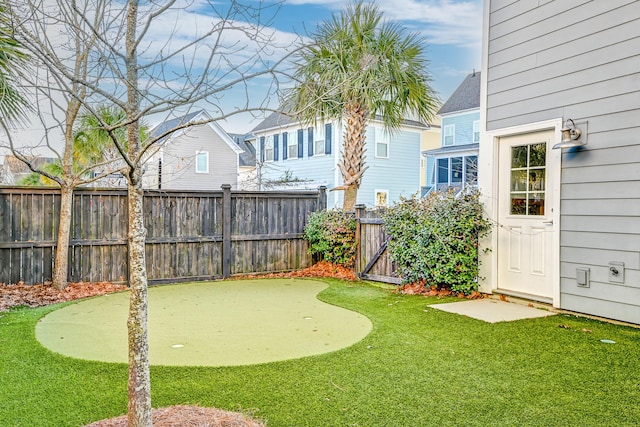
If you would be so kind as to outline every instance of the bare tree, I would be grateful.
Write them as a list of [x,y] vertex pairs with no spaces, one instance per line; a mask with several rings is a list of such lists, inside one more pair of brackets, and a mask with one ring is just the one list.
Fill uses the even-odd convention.
[[[165,117],[194,108],[206,108],[215,121],[240,113],[263,114],[269,103],[269,97],[277,88],[280,67],[286,59],[284,52],[292,43],[279,50],[275,44],[275,35],[264,18],[277,11],[277,5],[253,1],[242,4],[238,1],[219,2],[211,0],[188,3],[181,1],[156,2],[91,0],[83,2],[60,0],[7,0],[22,24],[33,24],[32,19],[53,20],[67,31],[62,39],[79,48],[68,58],[59,58],[57,49],[48,49],[55,37],[45,31],[37,36],[46,38],[46,44],[40,47],[34,43],[31,48],[43,55],[52,55],[42,65],[47,69],[65,99],[59,102],[68,112],[60,122],[64,129],[70,129],[77,117],[76,104],[91,112],[100,120],[97,105],[110,104],[125,112],[125,119],[118,124],[101,123],[119,154],[123,173],[127,180],[129,217],[128,245],[129,279],[131,293],[128,323],[129,345],[128,422],[130,426],[151,426],[151,409],[147,323],[147,284],[145,250],[146,231],[143,221],[143,196],[142,179],[144,163],[166,136],[178,130],[207,123],[203,121],[181,123],[145,139],[140,138],[139,126],[142,120],[152,121],[149,117]],[[117,130],[125,127],[127,134],[126,145],[116,137]],[[231,110],[222,104],[224,97],[236,99],[236,106]],[[265,91],[255,93],[252,82],[258,79]],[[87,61],[75,66],[78,54],[83,54]],[[36,22],[43,27],[47,27],[47,22]],[[44,15],[37,14],[39,10],[47,10]],[[47,89],[35,88],[42,94]],[[58,102],[52,95],[51,102]]]
[[[42,125],[43,133],[38,143],[25,147],[17,146],[11,133],[7,133],[8,146],[16,158],[22,161],[33,171],[43,176],[60,187],[61,197],[59,221],[52,284],[57,290],[67,287],[69,245],[73,192],[76,187],[95,179],[86,173],[97,164],[82,165],[74,160],[77,155],[74,128],[84,106],[95,97],[95,89],[109,71],[106,65],[95,61],[92,56],[98,45],[98,34],[92,29],[98,26],[105,9],[105,4],[100,2],[79,5],[75,2],[52,2],[26,0],[18,2],[9,1],[5,3],[7,16],[14,36],[29,55],[29,72],[22,75],[21,85],[31,93],[37,111],[36,119]],[[58,173],[53,173],[50,168],[39,166],[33,153],[44,147],[57,156],[60,167]],[[91,109],[87,114],[96,112]]]

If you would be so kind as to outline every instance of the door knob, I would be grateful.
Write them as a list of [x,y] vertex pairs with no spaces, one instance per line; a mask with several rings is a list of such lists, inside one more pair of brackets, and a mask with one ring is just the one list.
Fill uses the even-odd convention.
[[546,225],[553,225],[553,220],[549,220],[547,221],[543,221],[543,224]]

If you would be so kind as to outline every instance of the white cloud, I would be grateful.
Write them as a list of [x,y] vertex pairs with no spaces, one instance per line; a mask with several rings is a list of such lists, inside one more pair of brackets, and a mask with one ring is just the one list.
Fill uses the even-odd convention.
[[[481,43],[482,21],[482,0],[389,0],[377,2],[380,9],[387,18],[400,21],[409,28],[426,36],[428,43],[460,46],[467,47],[478,47]],[[336,11],[342,10],[345,6],[345,1],[307,0],[287,0],[286,4],[299,5],[321,5]]]

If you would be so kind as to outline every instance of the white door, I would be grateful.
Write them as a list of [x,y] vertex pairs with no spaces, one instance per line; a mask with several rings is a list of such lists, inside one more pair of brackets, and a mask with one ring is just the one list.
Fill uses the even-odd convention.
[[544,301],[552,302],[553,294],[553,233],[557,232],[557,225],[553,221],[557,201],[553,200],[553,186],[549,179],[554,175],[549,159],[554,135],[553,130],[499,138],[499,208],[498,223],[498,289]]

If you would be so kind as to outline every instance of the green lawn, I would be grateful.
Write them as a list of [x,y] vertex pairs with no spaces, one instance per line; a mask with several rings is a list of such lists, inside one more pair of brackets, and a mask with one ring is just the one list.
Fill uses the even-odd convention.
[[[222,368],[152,367],[153,407],[190,404],[246,411],[268,422],[268,426],[443,426],[447,425],[510,426],[640,426],[640,330],[566,315],[506,323],[491,324],[432,309],[428,305],[446,301],[415,296],[401,296],[367,284],[328,280],[330,287],[318,296],[324,301],[358,311],[372,320],[373,330],[363,341],[337,352],[295,360],[253,366]],[[0,426],[75,426],[126,412],[126,365],[80,361],[56,355],[41,347],[34,338],[35,322],[56,307],[0,312]],[[601,343],[601,339],[612,339],[616,344]]]

